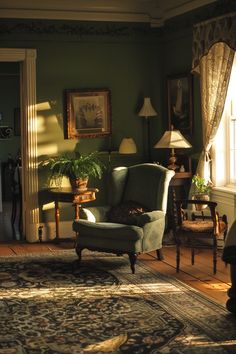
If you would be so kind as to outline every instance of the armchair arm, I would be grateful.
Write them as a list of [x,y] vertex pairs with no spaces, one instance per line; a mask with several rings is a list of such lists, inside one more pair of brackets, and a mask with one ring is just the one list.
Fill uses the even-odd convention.
[[157,210],[153,210],[155,211],[147,212],[146,212],[140,215],[135,215],[134,217],[136,220],[136,225],[141,227],[148,223],[158,220],[165,217],[165,213],[163,211]]
[[80,218],[83,219],[93,222],[96,222],[107,221],[107,215],[106,217],[107,212],[110,208],[110,206],[98,206],[96,207],[81,208],[80,211]]

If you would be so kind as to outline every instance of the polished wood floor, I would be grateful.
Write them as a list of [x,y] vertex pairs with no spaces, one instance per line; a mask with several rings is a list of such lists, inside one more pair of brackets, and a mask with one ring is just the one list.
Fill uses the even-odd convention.
[[[217,268],[218,268],[216,275],[213,274],[212,267],[212,255],[210,250],[202,250],[197,253],[194,267],[191,264],[191,258],[189,249],[183,249],[181,255],[181,270],[177,275],[175,268],[175,246],[165,246],[163,249],[164,257],[164,261],[157,261],[155,258],[155,253],[144,254],[139,256],[139,260],[143,262],[151,268],[157,270],[162,273],[170,275],[203,293],[207,296],[219,303],[225,305],[227,298],[227,290],[230,286],[229,266],[226,266],[221,260],[221,255],[219,251]],[[52,252],[56,252],[63,249],[69,249],[73,248],[73,242],[62,242],[58,244],[54,243],[38,243],[36,244],[22,243],[18,241],[13,241],[9,242],[0,242],[0,256],[22,255],[27,253]]]
[[[143,262],[151,268],[172,276],[203,293],[217,302],[224,305],[228,297],[227,296],[227,291],[230,286],[230,267],[225,265],[221,259],[221,252],[219,249],[216,275],[213,274],[212,258],[212,254],[210,250],[199,250],[195,258],[195,265],[191,266],[191,257],[189,249],[182,249],[181,254],[181,259],[180,272],[176,274],[175,265],[175,260],[176,254],[174,245],[167,245],[163,247],[164,261],[157,261],[155,257],[155,253],[144,254],[139,256],[139,260]],[[73,242],[47,243],[40,243],[34,244],[24,243],[18,240],[19,238],[17,228],[13,229],[12,228],[10,220],[11,212],[11,203],[4,203],[3,207],[3,211],[0,215],[0,256],[22,255],[27,253],[54,252],[64,249],[69,249],[73,248]],[[165,242],[167,243],[171,243],[171,238]]]

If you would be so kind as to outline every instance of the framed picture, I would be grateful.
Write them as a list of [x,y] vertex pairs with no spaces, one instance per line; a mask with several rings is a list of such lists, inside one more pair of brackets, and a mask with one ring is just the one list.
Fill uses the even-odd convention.
[[192,102],[192,74],[182,74],[184,75],[179,75],[171,77],[168,77],[167,82],[168,104],[168,108],[169,130],[173,125],[174,129],[180,130],[182,134],[188,135],[192,135],[192,109],[193,111]]
[[91,138],[109,135],[111,132],[111,97],[109,89],[87,90],[69,89],[65,91],[65,104],[67,127],[66,131],[67,138],[71,139],[78,138]]

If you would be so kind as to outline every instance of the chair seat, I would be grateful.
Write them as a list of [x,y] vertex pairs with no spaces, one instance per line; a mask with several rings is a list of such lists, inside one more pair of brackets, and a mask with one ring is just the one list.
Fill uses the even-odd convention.
[[96,223],[85,220],[80,220],[78,221],[74,221],[73,226],[73,230],[77,232],[84,237],[89,236],[90,238],[92,237],[113,240],[127,240],[127,238],[130,240],[137,240],[143,238],[143,228],[133,225],[128,225],[116,223],[104,222],[100,222]]
[[[212,233],[214,232],[214,228],[213,221],[201,220],[203,221],[198,220],[198,221],[185,220],[182,222],[181,229],[182,230],[187,232],[208,233]],[[215,235],[218,236],[222,234],[226,229],[227,226],[226,226],[225,222],[221,221],[219,221],[218,226],[219,224],[219,229]]]
[[118,252],[141,252],[143,247],[143,238],[144,236],[142,228],[137,226],[104,222],[95,223],[84,220],[73,221],[73,230],[79,235],[77,240],[82,248],[108,250],[114,249]]

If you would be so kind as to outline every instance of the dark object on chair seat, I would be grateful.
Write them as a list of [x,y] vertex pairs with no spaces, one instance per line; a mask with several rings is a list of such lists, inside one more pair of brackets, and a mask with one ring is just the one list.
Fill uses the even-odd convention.
[[128,167],[119,167],[114,169],[111,176],[110,191],[110,198],[107,206],[102,206],[87,208],[84,211],[92,220],[84,220],[80,219],[73,222],[73,230],[77,233],[76,244],[76,250],[80,261],[82,249],[86,248],[92,250],[111,252],[119,255],[125,253],[129,255],[132,273],[135,273],[135,264],[138,254],[151,251],[156,250],[158,259],[162,259],[161,249],[165,225],[165,217],[169,183],[174,174],[174,172],[156,164],[150,164],[146,163]]
[[[223,240],[226,237],[228,224],[226,215],[220,216],[216,210],[217,204],[216,202],[201,200],[175,200],[176,208],[174,233],[176,241],[176,269],[179,273],[180,261],[180,247],[183,245],[191,248],[192,258],[192,266],[194,263],[195,248],[212,248],[213,252],[213,272],[216,273],[218,243],[219,237],[223,235]],[[183,205],[186,209],[189,205],[207,205],[209,213],[208,215],[206,211],[199,214],[192,212],[192,220],[188,220],[186,214],[183,210]]]
[[126,224],[131,225],[138,225],[138,216],[149,210],[138,203],[131,201],[127,201],[127,202],[119,204],[119,205],[111,207],[107,214],[108,221],[111,222]]

